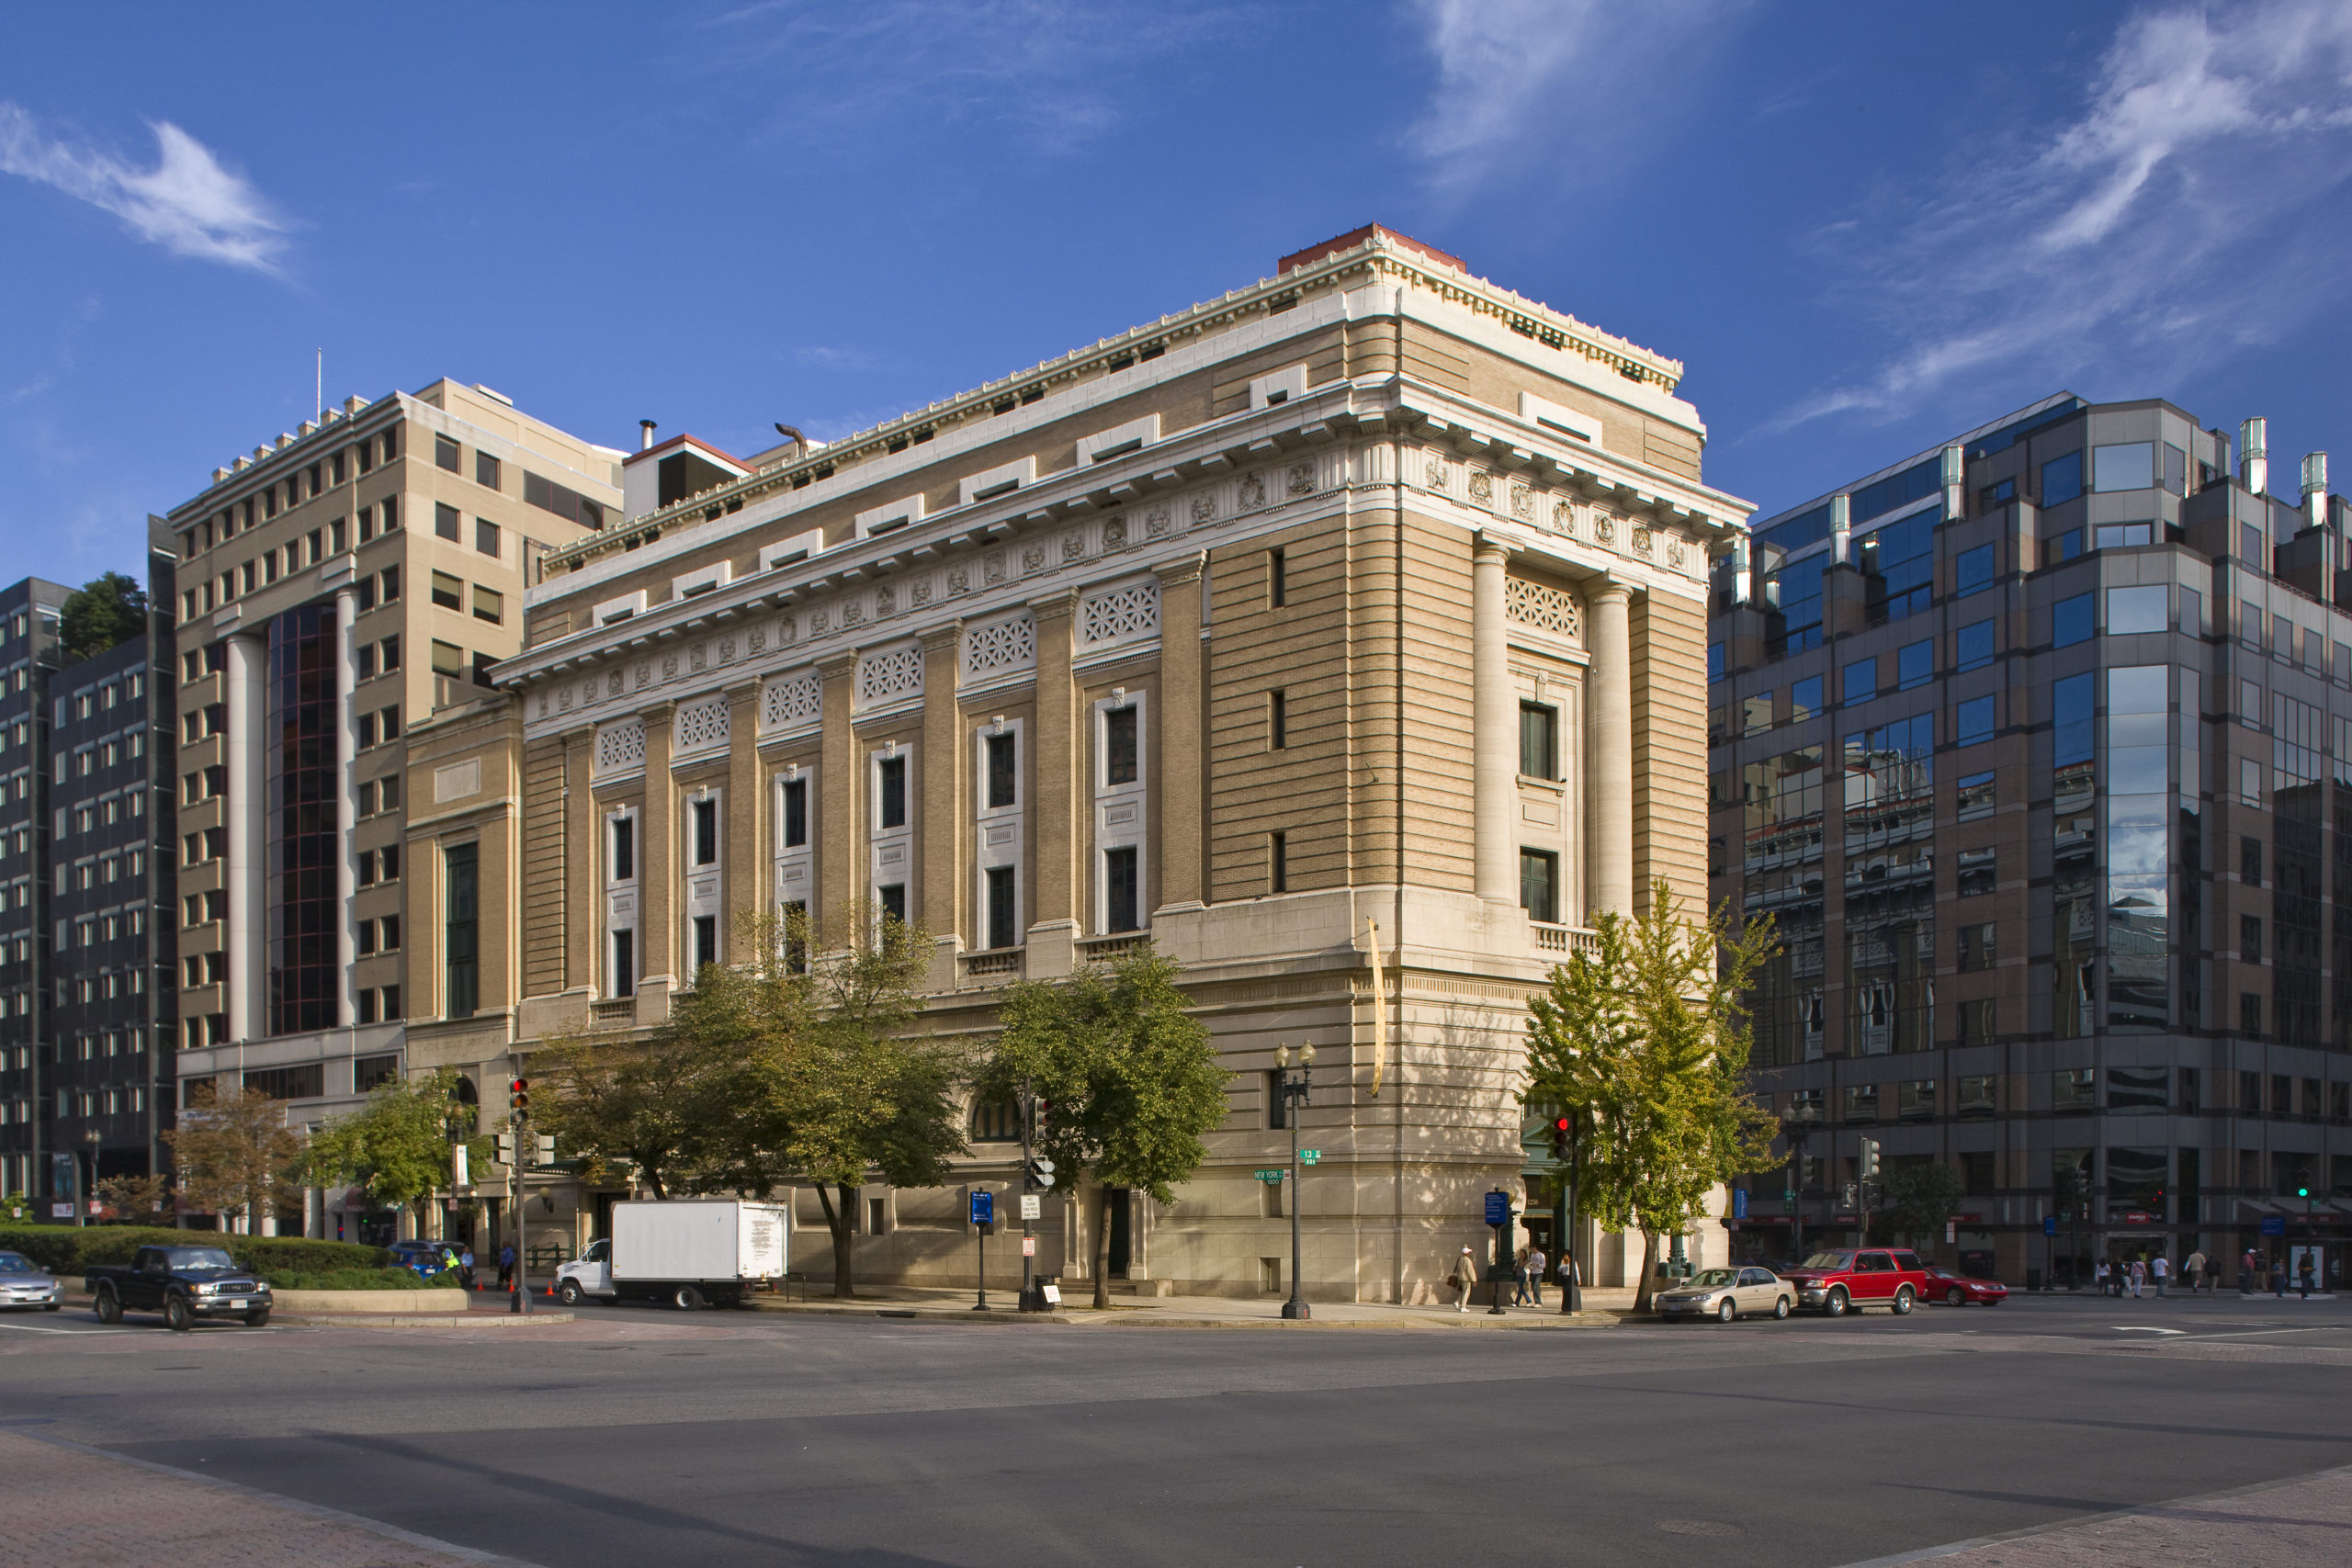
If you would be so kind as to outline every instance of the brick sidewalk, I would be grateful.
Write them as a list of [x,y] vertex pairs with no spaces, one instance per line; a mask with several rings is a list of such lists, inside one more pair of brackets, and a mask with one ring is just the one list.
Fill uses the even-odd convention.
[[5,1529],[11,1561],[107,1568],[528,1568],[515,1560],[405,1536],[404,1532],[229,1483],[190,1477],[94,1450],[0,1431],[0,1473],[8,1476]]
[[2150,1568],[2150,1564],[2200,1568],[2290,1568],[2352,1561],[2352,1470],[2336,1470],[2294,1481],[2206,1498],[2187,1499],[2027,1534],[1875,1559],[1851,1568],[1894,1568],[1898,1564],[1930,1562],[1951,1568]]

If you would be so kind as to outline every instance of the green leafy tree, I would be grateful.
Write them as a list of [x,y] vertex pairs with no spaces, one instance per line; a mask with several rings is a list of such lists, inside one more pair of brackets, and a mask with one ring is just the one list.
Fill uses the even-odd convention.
[[1957,1170],[1946,1163],[1932,1161],[1889,1170],[1880,1185],[1887,1206],[1883,1218],[1892,1232],[1906,1238],[1914,1247],[1932,1247],[1964,1196],[1964,1182]]
[[1083,1177],[1093,1182],[1093,1305],[1107,1308],[1107,1209],[1110,1188],[1143,1190],[1162,1205],[1174,1201],[1173,1185],[1188,1178],[1207,1156],[1203,1135],[1221,1125],[1230,1111],[1226,1090],[1231,1075],[1176,983],[1179,967],[1147,942],[1108,962],[1090,965],[1065,981],[1020,983],[1009,988],[1000,1010],[1001,1032],[976,1088],[984,1100],[1017,1099],[1026,1090],[1041,1100],[1037,1145],[1075,1184]]
[[148,606],[145,592],[135,580],[120,572],[107,571],[67,596],[62,608],[60,622],[61,659],[70,664],[100,654],[143,633]]
[[173,1152],[182,1205],[193,1212],[243,1216],[250,1230],[258,1213],[273,1202],[278,1189],[296,1181],[294,1167],[303,1151],[301,1137],[287,1126],[284,1102],[242,1086],[224,1094],[215,1083],[198,1083],[190,1092],[188,1106],[178,1114],[176,1126],[159,1134]]
[[532,1055],[531,1071],[537,1091],[533,1131],[552,1134],[566,1153],[583,1159],[592,1180],[625,1170],[650,1186],[657,1201],[693,1190],[727,1110],[726,1080],[739,1070],[729,1052],[749,1050],[759,1039],[757,1021],[747,1018],[740,976],[712,965],[695,989],[673,996],[671,1016],[642,1041],[625,1032],[560,1036]]
[[1645,1238],[1636,1311],[1651,1304],[1659,1241],[1702,1214],[1710,1190],[1731,1177],[1770,1167],[1774,1122],[1746,1091],[1750,1031],[1742,998],[1757,968],[1775,949],[1768,919],[1736,929],[1727,906],[1702,924],[1685,918],[1667,882],[1655,884],[1648,911],[1630,919],[1608,912],[1597,919],[1597,944],[1554,969],[1551,986],[1529,1003],[1527,1103],[1561,1106],[1584,1119],[1584,1193],[1579,1208],[1612,1228],[1639,1227]]
[[411,1080],[391,1082],[376,1090],[356,1111],[328,1123],[313,1134],[295,1166],[297,1174],[313,1185],[359,1185],[379,1206],[412,1208],[422,1224],[435,1192],[454,1185],[452,1149],[471,1134],[474,1109],[458,1100],[458,1070],[446,1066]]
[[154,1216],[169,1213],[172,1201],[168,1176],[161,1174],[150,1175],[121,1175],[104,1178],[96,1182],[96,1193],[119,1219],[135,1224],[153,1224]]

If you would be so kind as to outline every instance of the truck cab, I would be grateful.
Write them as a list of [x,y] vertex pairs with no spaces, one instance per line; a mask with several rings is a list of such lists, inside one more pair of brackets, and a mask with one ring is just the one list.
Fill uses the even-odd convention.
[[584,1298],[615,1299],[616,1290],[612,1277],[612,1243],[610,1237],[600,1237],[590,1244],[576,1259],[561,1265],[557,1273],[557,1293],[566,1305],[575,1304]]

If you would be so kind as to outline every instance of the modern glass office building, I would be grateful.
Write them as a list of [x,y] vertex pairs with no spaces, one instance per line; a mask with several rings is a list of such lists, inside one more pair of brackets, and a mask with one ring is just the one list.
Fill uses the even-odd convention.
[[2296,491],[2273,493],[2262,420],[2226,434],[2161,400],[2095,404],[2060,393],[1755,524],[1749,544],[1716,570],[1711,638],[1711,869],[1715,897],[1775,919],[1782,947],[1754,994],[1756,1082],[1789,1129],[1787,1167],[1752,1179],[1743,1248],[1777,1257],[1824,1237],[1849,1239],[1879,1190],[1859,1182],[1865,1139],[1876,1145],[1883,1179],[1917,1163],[1952,1166],[1966,1194],[1939,1247],[1945,1260],[2021,1282],[2077,1277],[2098,1258],[2201,1250],[2228,1265],[2250,1244],[2273,1252],[2314,1246],[2324,1277],[2339,1269],[2352,1186],[2352,519],[2327,490],[2324,454],[2306,457]]

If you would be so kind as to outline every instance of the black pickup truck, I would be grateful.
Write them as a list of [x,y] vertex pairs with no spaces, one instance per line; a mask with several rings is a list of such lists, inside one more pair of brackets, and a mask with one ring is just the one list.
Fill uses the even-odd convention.
[[266,1324],[273,1303],[269,1286],[249,1271],[236,1267],[225,1248],[201,1246],[141,1247],[129,1265],[89,1265],[85,1268],[85,1284],[93,1292],[96,1314],[103,1323],[119,1323],[126,1311],[161,1311],[169,1328],[187,1332],[202,1317],[236,1317],[251,1327]]

